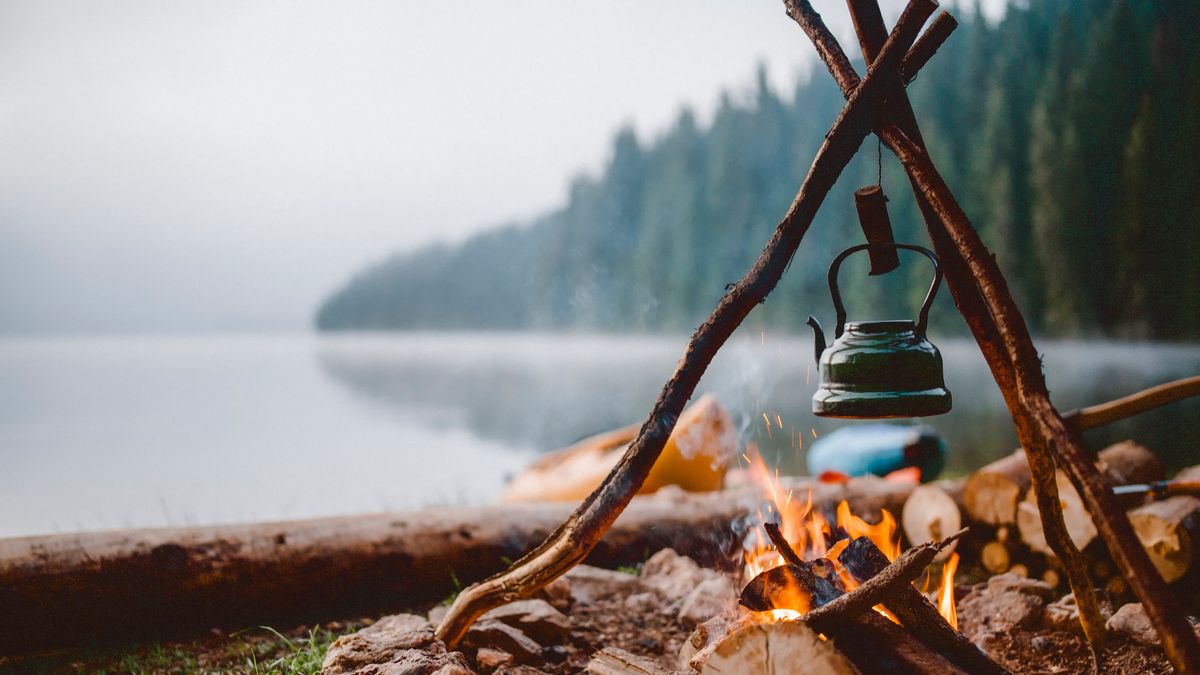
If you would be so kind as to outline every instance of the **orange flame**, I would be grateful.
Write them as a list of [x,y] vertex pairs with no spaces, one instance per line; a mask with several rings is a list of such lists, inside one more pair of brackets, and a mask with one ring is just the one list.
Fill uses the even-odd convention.
[[945,563],[942,570],[941,588],[938,593],[939,600],[938,607],[941,614],[951,626],[957,630],[958,625],[954,593],[954,578],[960,555],[953,553]]
[[[835,524],[849,535],[831,546],[827,546],[827,535],[832,534],[833,528],[820,512],[814,511],[811,490],[803,501],[780,484],[777,470],[770,470],[756,448],[752,444],[743,456],[748,464],[750,480],[761,487],[767,504],[757,512],[758,524],[747,537],[743,553],[743,576],[747,583],[762,572],[783,565],[783,558],[770,542],[762,526],[765,522],[779,522],[784,537],[798,554],[807,560],[824,557],[833,562],[838,575],[848,590],[856,588],[857,582],[836,559],[854,537],[866,536],[893,562],[901,553],[896,520],[890,512],[881,509],[881,522],[872,524],[851,512],[849,504],[843,500],[836,508]],[[959,558],[955,552],[943,566],[937,594],[939,611],[949,624],[957,629],[957,619],[954,592],[954,578]],[[795,609],[779,609],[757,613],[755,621],[770,622],[798,619],[808,608],[808,598],[802,589],[796,589]],[[896,621],[881,605],[875,610]],[[923,585],[926,590],[932,579],[927,575]]]

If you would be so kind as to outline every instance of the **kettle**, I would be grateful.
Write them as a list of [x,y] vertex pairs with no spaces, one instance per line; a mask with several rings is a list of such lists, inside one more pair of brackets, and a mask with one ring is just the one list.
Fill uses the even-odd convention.
[[[854,418],[893,418],[930,416],[949,412],[952,404],[951,395],[944,385],[942,360],[939,350],[925,337],[928,312],[942,279],[938,258],[931,250],[915,245],[888,242],[855,245],[840,253],[830,265],[828,277],[837,322],[833,344],[826,348],[825,336],[817,320],[810,315],[807,322],[814,330],[816,358],[819,370],[819,388],[813,398],[813,414],[825,417]],[[890,247],[918,252],[926,256],[934,266],[934,278],[921,307],[917,321],[905,320],[846,322],[846,314],[837,284],[838,271],[843,261],[853,253],[881,247]]]

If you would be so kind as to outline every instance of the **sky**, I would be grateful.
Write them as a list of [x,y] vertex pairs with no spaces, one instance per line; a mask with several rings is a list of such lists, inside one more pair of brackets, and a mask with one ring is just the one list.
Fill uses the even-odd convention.
[[[571,178],[602,167],[614,130],[631,123],[646,140],[665,129],[687,104],[706,121],[722,90],[749,91],[756,63],[766,64],[773,86],[786,92],[816,61],[812,47],[776,0],[610,0],[602,3],[342,0],[335,2],[0,0],[0,334],[306,330],[319,300],[367,263],[435,241],[456,241],[482,229],[531,217],[562,204]],[[841,0],[813,1],[850,50],[850,25]],[[898,4],[885,1],[889,21]]]

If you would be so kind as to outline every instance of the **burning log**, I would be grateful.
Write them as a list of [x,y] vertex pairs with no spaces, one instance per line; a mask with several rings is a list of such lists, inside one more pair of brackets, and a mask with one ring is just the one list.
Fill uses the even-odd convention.
[[[910,592],[919,594],[910,584],[932,560],[964,532],[960,532],[936,544],[925,544],[909,550],[890,565],[886,563],[851,592],[845,593],[830,560],[804,561],[791,549],[777,526],[768,523],[765,529],[787,563],[783,566],[770,570],[755,578],[742,593],[741,603],[754,610],[779,609],[808,610],[798,620],[831,637],[835,646],[863,672],[948,673],[966,673],[945,652],[917,638],[915,632],[898,627],[870,609],[881,602],[886,604]],[[972,672],[1005,673],[980,653],[983,664],[972,662],[978,668]],[[847,545],[846,551],[857,550],[864,542],[883,556],[867,537],[859,537]]]
[[[898,618],[909,632],[967,672],[1000,674],[1008,672],[991,660],[944,619],[938,609],[909,583],[882,600],[882,604]],[[886,557],[869,538],[861,537],[851,542],[839,556],[839,560],[854,578],[865,584],[870,579],[886,574],[891,566]]]
[[[1110,446],[1098,454],[1098,467],[1110,484],[1147,483],[1162,479],[1166,474],[1162,464],[1150,450],[1130,440]],[[1056,471],[1056,479],[1064,520],[1072,540],[1081,551],[1096,538],[1098,531],[1086,506],[1064,471]],[[1035,496],[1030,492],[1022,502],[1017,505],[1016,519],[1021,538],[1032,550],[1054,555],[1045,538]]]
[[[1164,580],[1169,583],[1184,577],[1197,557],[1195,549],[1200,543],[1200,497],[1181,495],[1147,504],[1130,511],[1129,517],[1138,538],[1149,555],[1152,562]],[[1200,480],[1200,465],[1181,471],[1176,479],[1191,480]]]

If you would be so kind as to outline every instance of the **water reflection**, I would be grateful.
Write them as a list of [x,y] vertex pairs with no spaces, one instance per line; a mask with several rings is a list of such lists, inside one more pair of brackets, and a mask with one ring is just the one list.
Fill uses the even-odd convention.
[[[477,435],[519,447],[546,450],[561,447],[589,434],[641,420],[674,367],[685,342],[685,337],[572,336],[523,334],[406,334],[328,337],[319,342],[316,355],[323,371],[368,405],[410,421],[447,428],[464,426]],[[811,340],[802,337],[760,335],[736,338],[718,355],[699,389],[716,393],[740,422],[743,440],[756,442],[788,472],[804,472],[804,450],[814,437],[848,422],[814,417],[809,408],[816,381]],[[1041,343],[1047,377],[1054,401],[1063,410],[1107,400],[1171,379],[1200,373],[1200,346],[1185,346],[1073,341]],[[1001,397],[973,341],[939,340],[945,363],[947,384],[955,396],[953,412],[926,420],[946,435],[951,450],[946,474],[961,474],[1016,448],[1016,436]],[[1086,434],[1088,442],[1097,446],[1132,437],[1152,447],[1172,468],[1199,463],[1200,432],[1194,423],[1200,417],[1200,402],[1191,400]],[[762,414],[775,423],[768,429]]]

